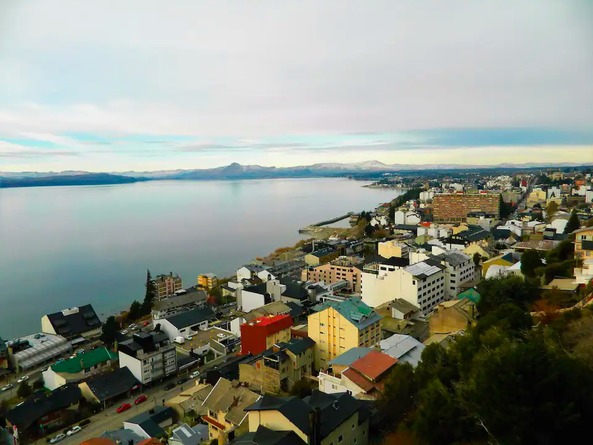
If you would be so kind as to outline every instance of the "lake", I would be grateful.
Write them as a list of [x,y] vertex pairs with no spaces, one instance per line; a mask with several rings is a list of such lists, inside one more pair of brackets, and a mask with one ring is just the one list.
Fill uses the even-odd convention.
[[302,237],[298,232],[299,228],[353,211],[370,210],[402,193],[395,190],[364,188],[365,182],[333,179],[288,179],[225,181],[155,181],[121,185],[0,189],[0,337],[7,339],[40,331],[40,316],[69,307],[91,303],[102,319],[129,306],[133,299],[143,300],[146,269],[150,269],[153,276],[171,271],[180,273],[185,288],[194,285],[198,274],[212,272],[220,277],[234,274],[236,268],[258,256],[264,256],[281,246],[292,245]]

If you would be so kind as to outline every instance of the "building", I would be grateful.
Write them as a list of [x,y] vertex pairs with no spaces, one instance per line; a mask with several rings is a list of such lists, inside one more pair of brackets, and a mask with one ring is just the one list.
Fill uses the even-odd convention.
[[278,432],[293,431],[305,444],[314,445],[367,445],[369,433],[369,418],[370,414],[365,403],[346,393],[328,394],[318,391],[314,391],[311,396],[300,399],[296,397],[279,397],[266,395],[244,410],[248,413],[249,433],[258,433],[261,426]]
[[171,341],[175,340],[179,336],[183,337],[190,336],[201,330],[205,330],[209,327],[209,322],[216,318],[213,310],[209,307],[202,307],[179,313],[170,317],[156,321],[157,325],[160,325],[160,330],[166,334]]
[[54,361],[61,356],[72,353],[72,346],[63,336],[38,333],[7,342],[10,353],[10,358],[13,368],[20,372],[28,370]]
[[102,405],[103,409],[121,399],[130,397],[134,390],[140,390],[140,383],[127,367],[123,367],[104,374],[95,376],[84,382],[78,385],[84,398],[89,402]]
[[329,361],[353,347],[364,346],[372,346],[378,343],[381,338],[380,317],[374,310],[358,298],[352,298],[339,302],[328,301],[313,308],[314,312],[308,316],[308,336],[316,343],[315,350],[315,369],[327,368]]
[[202,274],[198,275],[197,280],[197,287],[203,289],[210,290],[218,286],[218,279],[216,275],[212,273]]
[[75,339],[79,337],[86,339],[98,338],[101,334],[101,322],[91,304],[83,306],[70,308],[51,314],[44,315],[41,319],[41,324],[42,332],[47,334],[60,335],[69,340]]
[[513,256],[513,252],[509,252],[502,254],[485,261],[482,264],[482,272],[483,276],[486,276],[490,267],[495,266],[502,266],[509,267],[517,262]]
[[290,341],[291,335],[290,330],[293,324],[292,318],[288,315],[278,315],[274,316],[264,316],[243,324],[240,328],[241,332],[241,354],[245,355],[250,353],[254,355],[258,354],[278,343]]
[[582,265],[574,269],[576,281],[581,284],[587,284],[593,277],[593,227],[585,227],[575,231],[575,258],[582,259]]
[[171,408],[162,406],[155,406],[155,407],[123,422],[124,429],[127,429],[132,431],[145,439],[158,438],[164,437],[166,434],[165,428],[173,424],[174,411]]
[[278,394],[282,391],[288,392],[296,382],[305,376],[311,376],[314,363],[314,341],[307,337],[302,338],[295,338],[285,343],[278,343],[250,360],[239,365],[239,378],[240,382],[263,393],[271,393]]
[[495,215],[495,217],[499,217],[500,213],[500,195],[499,193],[459,194],[436,194],[433,199],[432,205],[433,209],[433,222],[465,222],[469,212],[481,212]]
[[178,395],[166,400],[165,405],[171,407],[178,415],[180,418],[186,415],[191,411],[195,411],[199,416],[206,413],[199,410],[204,401],[212,389],[212,384],[202,383],[198,380],[196,380],[194,385],[182,390]]
[[45,387],[50,390],[53,390],[68,383],[76,383],[95,375],[112,369],[117,366],[118,355],[106,348],[102,347],[79,354],[74,357],[52,365],[46,370],[42,372]]
[[328,262],[338,257],[340,253],[334,249],[330,247],[324,247],[326,248],[319,249],[305,255],[304,259],[306,264],[309,266],[317,266]]
[[153,381],[162,379],[173,374],[177,371],[176,347],[171,343],[167,335],[161,332],[154,332],[148,333],[142,332],[133,334],[132,339],[123,342],[118,345],[119,364],[120,368],[128,367],[136,379],[144,385]]
[[454,333],[460,331],[464,331],[475,324],[477,316],[476,303],[466,298],[443,302],[438,305],[429,320],[429,326],[431,334]]
[[340,281],[344,281],[348,282],[350,292],[360,293],[360,288],[363,258],[353,257],[348,257],[342,256],[328,263],[317,266],[309,267],[303,270],[301,278],[304,281],[318,282],[322,281],[327,284],[332,284]]
[[157,295],[159,299],[175,294],[175,292],[182,289],[182,281],[181,277],[177,274],[173,275],[173,271],[168,274],[163,274],[159,275],[154,279],[154,283],[157,291]]
[[168,439],[168,445],[198,445],[208,440],[208,426],[201,424],[197,424],[193,427],[191,427],[185,423],[182,423],[171,431],[171,435]]
[[249,428],[247,417],[246,409],[262,397],[248,389],[221,377],[216,383],[202,404],[202,408],[205,412],[202,418],[208,426],[209,430],[209,440],[213,440],[217,439],[220,443],[225,443],[235,437],[247,432]]
[[260,425],[255,432],[249,432],[234,439],[231,443],[231,445],[252,445],[256,444],[269,445],[307,445],[294,431],[274,431]]
[[446,299],[445,288],[446,284],[445,277],[445,267],[438,261],[430,258],[405,267],[390,266],[381,264],[377,271],[365,269],[362,276],[362,300],[371,307],[377,307],[398,298],[402,298],[419,307],[426,315],[440,302]]
[[276,278],[270,271],[270,267],[256,264],[249,264],[243,266],[237,270],[236,275],[236,279],[239,284],[244,280],[249,281],[257,277],[264,282]]
[[0,376],[9,371],[7,371],[10,366],[9,357],[9,353],[8,348],[4,340],[0,337]]
[[445,266],[445,299],[451,299],[455,298],[463,288],[467,288],[469,284],[474,282],[479,277],[479,273],[476,273],[476,266],[471,256],[459,251],[446,251],[433,257],[435,259]]
[[422,353],[426,346],[416,339],[408,335],[395,334],[380,341],[380,347],[382,352],[395,359],[400,363],[408,363],[415,367],[416,367],[421,360]]
[[408,245],[400,241],[396,240],[391,240],[387,241],[378,243],[378,255],[387,259],[394,257],[401,258],[407,258],[409,253],[409,249]]
[[206,306],[208,296],[205,291],[196,289],[195,287],[191,287],[191,288],[179,290],[174,294],[154,302],[151,312],[152,318],[155,320],[166,318],[185,310],[189,310]]
[[331,366],[328,370],[320,371],[319,376],[319,390],[328,394],[341,393],[346,392],[359,399],[370,400],[378,398],[382,392],[384,381],[390,371],[396,364],[397,360],[392,357],[375,350],[368,351],[368,353],[356,360],[347,368],[338,372],[334,372]]
[[46,434],[68,425],[72,418],[78,414],[79,410],[79,405],[82,399],[81,390],[75,385],[65,385],[55,390],[48,394],[42,392],[38,392],[7,412],[5,416],[8,426],[18,430],[19,438],[19,443],[25,443],[26,437],[33,437]]
[[400,270],[408,266],[410,262],[408,258],[403,258],[393,257],[388,259],[382,259],[376,262],[366,264],[361,275],[361,296],[363,301],[371,307],[375,307],[399,297],[397,287],[400,280]]

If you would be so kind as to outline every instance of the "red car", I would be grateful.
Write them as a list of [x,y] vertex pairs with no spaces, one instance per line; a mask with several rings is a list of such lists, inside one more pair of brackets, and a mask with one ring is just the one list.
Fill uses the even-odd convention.
[[144,402],[147,400],[147,396],[145,395],[140,395],[133,403],[137,405]]
[[116,409],[117,414],[125,411],[131,408],[131,404],[127,403],[125,403],[121,405]]

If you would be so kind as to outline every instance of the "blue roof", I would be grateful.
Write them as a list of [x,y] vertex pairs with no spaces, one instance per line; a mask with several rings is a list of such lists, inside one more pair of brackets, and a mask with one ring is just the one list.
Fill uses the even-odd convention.
[[331,360],[329,364],[348,366],[350,366],[353,362],[366,355],[372,350],[372,348],[364,347],[354,347],[345,352]]

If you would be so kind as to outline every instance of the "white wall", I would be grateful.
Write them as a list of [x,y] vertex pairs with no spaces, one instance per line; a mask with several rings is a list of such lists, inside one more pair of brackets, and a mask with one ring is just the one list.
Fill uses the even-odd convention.
[[244,289],[237,290],[238,296],[240,293],[240,298],[238,298],[238,309],[247,312],[260,307],[264,305],[265,303],[264,295],[248,291]]
[[49,367],[46,371],[42,372],[42,376],[44,381],[44,386],[48,389],[52,391],[66,384],[66,380],[61,376],[55,372]]
[[141,361],[120,351],[118,352],[119,362],[119,368],[127,367],[137,380],[143,383],[145,383],[143,379],[143,372],[142,365]]

